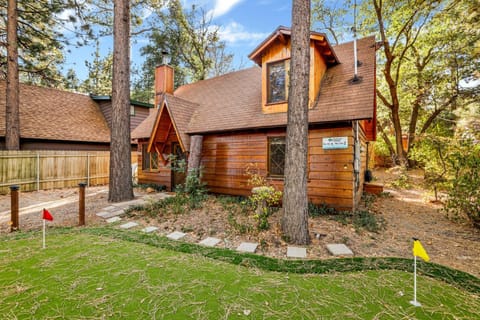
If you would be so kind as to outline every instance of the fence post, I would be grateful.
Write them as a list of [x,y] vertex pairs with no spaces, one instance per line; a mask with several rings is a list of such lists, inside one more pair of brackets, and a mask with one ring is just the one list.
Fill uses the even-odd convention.
[[10,185],[11,195],[11,232],[19,230],[19,186],[17,185],[12,185],[11,187]]
[[40,189],[40,156],[38,152],[37,153],[37,191],[41,190]]
[[87,153],[87,186],[90,187],[90,155],[91,154]]
[[85,224],[85,191],[86,183],[83,182],[78,184],[79,186],[79,226],[84,226]]

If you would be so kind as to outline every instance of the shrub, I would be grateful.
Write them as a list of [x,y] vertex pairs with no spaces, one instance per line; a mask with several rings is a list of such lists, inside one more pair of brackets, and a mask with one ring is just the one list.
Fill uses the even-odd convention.
[[151,188],[155,190],[156,191],[164,191],[166,190],[166,186],[165,185],[150,183],[148,184],[135,184],[134,187],[141,188],[139,189],[145,190],[149,188]]
[[252,190],[252,195],[249,199],[256,211],[255,217],[258,221],[257,228],[260,230],[265,230],[269,229],[268,217],[272,214],[274,210],[274,206],[278,205],[280,201],[282,196],[282,192],[277,190],[272,186],[260,186],[262,187],[257,187]]
[[249,201],[254,208],[256,208],[256,212],[254,217],[258,220],[257,227],[258,230],[265,230],[269,229],[268,217],[273,213],[274,207],[278,205],[282,197],[282,192],[277,190],[269,184],[265,176],[261,172],[257,164],[248,164],[245,170],[245,172],[248,177],[248,184],[253,187],[252,194],[249,198]]
[[396,179],[391,182],[391,185],[396,188],[405,189],[410,189],[411,187],[410,180],[407,172],[407,168],[403,167],[399,167],[399,171],[400,171]]
[[384,222],[382,218],[379,218],[374,214],[367,210],[357,210],[353,215],[353,224],[356,229],[364,229],[368,231],[376,233],[382,229],[383,229]]
[[314,204],[309,202],[308,205],[308,212],[310,217],[315,217],[327,215],[333,215],[337,214],[336,208],[330,207],[324,203],[317,205]]
[[195,168],[187,172],[187,165],[185,159],[180,159],[175,155],[170,154],[168,157],[171,165],[170,166],[171,170],[176,171],[182,173],[187,173],[184,183],[177,185],[175,191],[178,194],[174,197],[183,197],[187,201],[189,209],[194,209],[201,208],[203,203],[207,197],[207,193],[206,184],[201,181],[202,173],[202,168]]
[[444,205],[444,209],[448,212],[456,215],[465,214],[471,222],[475,228],[480,228],[480,145],[474,145],[471,143],[464,143],[463,145],[459,145],[456,151],[452,153],[448,159],[450,167],[453,172],[453,177],[450,188],[448,190],[448,195],[447,200]]

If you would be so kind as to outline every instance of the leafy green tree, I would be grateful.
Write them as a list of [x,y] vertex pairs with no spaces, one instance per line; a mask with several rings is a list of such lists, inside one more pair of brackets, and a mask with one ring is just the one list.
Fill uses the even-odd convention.
[[456,145],[451,148],[452,150],[448,158],[448,162],[452,173],[451,185],[448,191],[448,196],[445,204],[445,208],[447,212],[457,215],[461,215],[465,214],[471,222],[474,227],[480,229],[480,144],[471,142],[473,140],[460,140]]
[[[410,152],[414,149],[415,141],[428,132],[437,119],[445,117],[453,110],[467,106],[478,97],[478,89],[466,89],[461,85],[462,81],[472,79],[479,67],[479,59],[475,54],[474,45],[478,40],[478,33],[471,32],[465,23],[472,1],[436,1],[432,0],[402,1],[390,1],[370,0],[360,3],[361,30],[365,33],[378,32],[382,43],[380,51],[377,94],[379,103],[379,132],[389,147],[397,163],[407,166]],[[391,130],[395,138],[395,145],[391,145],[388,136]],[[408,140],[407,149],[403,146],[402,139],[406,135]],[[416,164],[410,161],[410,165]]]
[[347,25],[346,17],[348,12],[348,8],[345,2],[337,3],[339,2],[332,3],[331,1],[319,0],[313,0],[311,8],[312,22],[313,28],[327,34],[337,46],[349,29]]

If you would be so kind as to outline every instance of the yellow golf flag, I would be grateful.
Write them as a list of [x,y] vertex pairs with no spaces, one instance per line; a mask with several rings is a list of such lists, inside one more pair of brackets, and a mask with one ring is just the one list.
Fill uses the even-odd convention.
[[419,240],[414,240],[413,249],[413,255],[421,258],[425,261],[428,262],[430,259],[427,253]]

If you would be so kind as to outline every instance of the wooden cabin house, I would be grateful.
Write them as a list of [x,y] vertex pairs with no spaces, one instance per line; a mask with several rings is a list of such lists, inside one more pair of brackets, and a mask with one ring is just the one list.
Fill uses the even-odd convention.
[[[166,64],[156,68],[156,109],[132,133],[132,138],[138,139],[139,182],[163,184],[171,190],[185,178],[170,167],[167,155],[172,154],[187,158],[191,154],[198,153],[203,171],[202,178],[211,192],[234,195],[250,195],[252,186],[247,183],[246,166],[253,164],[265,175],[270,183],[281,190],[283,182],[290,56],[290,29],[280,26],[248,56],[256,65],[250,68],[182,86],[173,91],[173,69]],[[317,204],[323,203],[338,208],[354,210],[361,196],[366,162],[366,144],[376,139],[375,60],[375,40],[373,36],[357,40],[357,75],[354,71],[354,42],[331,46],[323,33],[311,32],[310,41],[309,136],[308,159],[308,196],[310,201]]]

